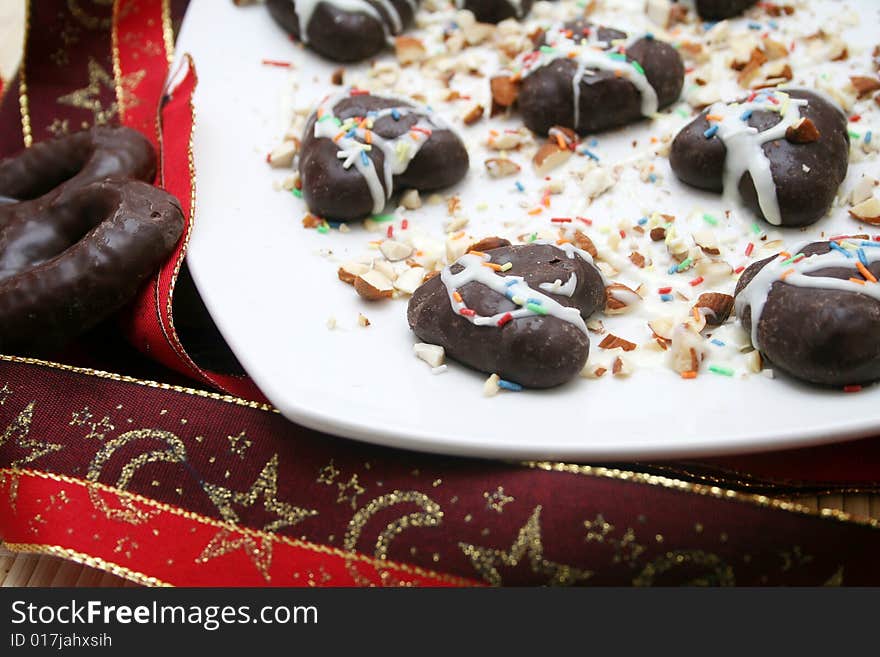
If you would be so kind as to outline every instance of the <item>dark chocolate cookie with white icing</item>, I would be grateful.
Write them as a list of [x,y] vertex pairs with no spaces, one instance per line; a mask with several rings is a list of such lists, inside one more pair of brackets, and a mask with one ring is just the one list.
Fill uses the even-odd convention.
[[354,89],[325,99],[308,120],[302,141],[299,165],[303,196],[311,212],[323,218],[342,221],[362,219],[372,214],[381,213],[395,190],[410,188],[431,191],[447,187],[461,180],[467,173],[469,162],[467,151],[459,136],[438,116],[430,110],[399,99],[373,95]]
[[710,21],[717,21],[733,17],[742,13],[747,9],[757,3],[757,0],[696,0],[696,9],[698,14],[702,19]]
[[533,4],[533,0],[456,0],[456,7],[471,11],[479,22],[486,23],[498,23],[509,18],[521,19],[528,15]]
[[443,346],[449,356],[475,369],[533,388],[548,388],[562,384],[577,376],[586,363],[589,352],[589,341],[585,319],[605,304],[605,283],[590,255],[568,244],[535,243],[512,246],[508,244],[485,252],[470,252],[419,287],[408,304],[408,322],[415,334],[423,341]]
[[750,210],[775,225],[804,226],[815,222],[827,213],[847,172],[849,153],[849,139],[846,116],[833,102],[814,92],[801,90],[755,92],[736,104],[715,103],[676,135],[670,153],[672,171],[685,183],[704,190],[724,193],[732,202],[740,198]]
[[778,369],[809,383],[833,386],[862,385],[880,380],[880,267],[880,243],[856,237],[837,241],[812,243],[791,254],[785,253],[755,263],[745,270],[737,285],[735,303],[737,315],[745,329],[751,333],[753,345]]
[[517,58],[505,87],[516,90],[505,98],[493,95],[496,105],[508,106],[515,100],[527,127],[540,134],[546,134],[552,126],[568,127],[583,135],[622,126],[655,114],[679,99],[684,79],[684,65],[680,55],[671,45],[649,36],[630,40],[625,32],[578,20],[553,27],[544,34],[541,42],[535,50]]
[[413,20],[419,0],[267,0],[268,8],[274,20],[290,34],[326,58],[341,62],[354,62],[366,59],[379,53],[388,46],[390,37],[401,33]]

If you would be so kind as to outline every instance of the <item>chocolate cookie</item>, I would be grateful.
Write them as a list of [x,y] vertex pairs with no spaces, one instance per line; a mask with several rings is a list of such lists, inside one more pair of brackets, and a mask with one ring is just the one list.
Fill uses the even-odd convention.
[[183,230],[183,217],[177,199],[148,184],[131,178],[153,180],[156,159],[149,141],[129,128],[96,128],[36,145],[16,157],[0,161],[0,196],[6,197],[0,205],[0,352],[36,352],[56,347],[109,317],[132,299],[139,288],[173,250]]
[[387,47],[390,36],[400,34],[413,20],[420,0],[267,0],[268,8],[274,20],[293,36],[326,58],[341,62],[354,62],[364,60],[377,54]]
[[544,243],[504,246],[483,253],[470,252],[419,287],[408,304],[408,323],[422,341],[443,346],[449,356],[471,367],[529,387],[546,388],[562,384],[577,376],[585,364],[589,351],[589,340],[584,319],[605,304],[605,285],[589,254],[566,244],[559,247]]
[[678,99],[684,81],[684,64],[678,52],[668,44],[647,36],[628,43],[625,32],[578,20],[554,27],[544,34],[542,44],[535,50],[517,58],[510,79],[517,91],[506,98],[492,95],[497,105],[507,106],[516,101],[527,127],[538,133],[546,134],[552,126],[568,127],[583,135],[621,126],[655,114]]
[[479,22],[486,23],[498,23],[509,18],[522,19],[530,12],[534,0],[456,0],[456,6],[460,9],[465,9],[471,11]]
[[740,102],[731,104],[717,103],[706,110],[676,136],[671,148],[670,163],[675,174],[685,183],[704,190],[724,193],[730,201],[739,196],[748,208],[774,225],[801,226],[812,224],[827,213],[847,172],[849,152],[849,140],[846,117],[838,107],[824,97],[807,90],[776,91],[769,90],[754,93]]
[[467,151],[462,141],[441,118],[428,109],[398,99],[376,96],[356,90],[350,90],[324,100],[307,122],[302,142],[299,166],[303,196],[311,212],[321,217],[336,220],[354,220],[382,212],[393,191],[404,188],[413,188],[424,191],[439,189],[456,183],[465,176],[469,164]]
[[751,332],[753,345],[776,367],[799,379],[812,383],[837,386],[868,383],[880,380],[880,283],[880,243],[850,237],[836,242],[820,242],[809,244],[793,254],[784,253],[755,263],[745,270],[737,285],[735,303],[736,313],[744,328]]
[[757,3],[757,0],[696,0],[696,6],[697,12],[702,19],[712,21],[717,21],[737,16],[750,7]]

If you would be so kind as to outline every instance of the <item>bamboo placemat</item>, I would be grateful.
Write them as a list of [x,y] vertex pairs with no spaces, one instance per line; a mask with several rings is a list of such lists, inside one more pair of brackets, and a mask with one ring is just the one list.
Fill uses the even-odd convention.
[[[0,586],[5,587],[132,587],[137,585],[112,574],[54,556],[10,552],[0,542]],[[857,516],[880,518],[880,495],[837,494],[817,496],[795,497],[790,499],[814,510],[827,509],[842,510]]]

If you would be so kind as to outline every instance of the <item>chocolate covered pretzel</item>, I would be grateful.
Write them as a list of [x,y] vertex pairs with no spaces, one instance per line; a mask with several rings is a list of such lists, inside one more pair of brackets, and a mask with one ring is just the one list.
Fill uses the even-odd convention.
[[846,116],[833,102],[814,92],[803,90],[755,92],[737,103],[715,103],[676,135],[671,148],[670,163],[673,171],[683,182],[701,189],[722,193],[731,201],[741,199],[747,208],[773,225],[802,226],[812,224],[827,213],[847,172],[849,153],[849,139]]
[[345,221],[365,218],[371,214],[381,213],[395,190],[407,188],[429,191],[447,187],[461,180],[467,172],[469,162],[466,148],[460,138],[441,118],[425,107],[417,107],[408,101],[372,95],[358,90],[350,90],[324,100],[308,120],[302,141],[299,166],[303,196],[311,212],[323,218]]
[[586,363],[589,352],[589,341],[585,319],[605,304],[605,285],[589,254],[569,244],[557,245],[542,243],[512,246],[508,244],[485,252],[470,252],[421,285],[411,297],[408,308],[408,322],[415,334],[425,342],[442,346],[448,355],[470,367],[531,388],[548,388],[562,384],[577,376]]
[[419,4],[418,0],[267,0],[268,8],[274,20],[290,34],[326,58],[341,62],[354,62],[364,60],[377,54],[387,47],[390,36],[399,34],[412,22]]
[[655,114],[678,99],[684,81],[684,66],[681,57],[673,47],[649,35],[638,39],[629,39],[626,32],[577,20],[553,27],[545,33],[538,48],[517,58],[510,74],[492,79],[495,106],[507,107],[516,102],[527,128],[544,135],[554,126],[568,127],[583,135],[621,126]]
[[0,162],[0,251],[0,352],[32,352],[57,347],[107,318],[131,300],[142,283],[159,267],[175,246],[183,230],[183,217],[177,199],[140,180],[153,180],[157,163],[151,144],[132,129],[100,127],[36,145],[17,156]]

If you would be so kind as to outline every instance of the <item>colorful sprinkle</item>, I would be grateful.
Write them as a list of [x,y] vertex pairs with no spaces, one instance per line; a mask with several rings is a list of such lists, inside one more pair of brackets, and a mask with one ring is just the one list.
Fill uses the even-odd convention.
[[710,342],[715,345],[721,347],[725,346],[727,344],[726,343],[716,338],[713,338]]
[[860,262],[856,262],[857,268],[864,278],[873,283],[877,283],[877,279],[869,269],[864,265]]
[[698,277],[690,281],[689,284],[690,286],[694,287],[701,284],[704,280],[703,276],[698,276]]
[[665,294],[661,294],[660,297],[663,302],[670,302],[674,300],[673,295],[666,293]]
[[711,225],[716,226],[718,225],[718,219],[713,216],[707,213],[703,215],[704,222],[705,221]]
[[505,272],[510,270],[513,266],[511,262],[507,262],[500,267],[499,271]]
[[472,317],[476,315],[476,312],[472,309],[466,308],[462,308],[459,310],[459,314],[463,316]]
[[294,196],[298,198],[302,198],[303,197],[303,193],[301,189],[297,188],[292,188],[291,192]]
[[713,125],[703,133],[706,139],[710,139],[716,135],[719,129],[717,125]]
[[843,387],[843,391],[847,393],[853,393],[862,391],[862,386],[857,384],[852,385],[847,385]]
[[548,310],[542,306],[536,303],[532,302],[528,302],[525,306],[528,310],[540,315],[548,315]]
[[497,382],[498,387],[502,389],[514,392],[518,392],[523,390],[523,387],[519,384],[502,379],[499,379]]
[[516,181],[515,184],[515,185],[518,190],[518,191],[523,192],[525,191],[525,187],[523,185],[520,181]]
[[715,365],[711,365],[708,369],[712,372],[719,375],[730,377],[734,376],[734,370],[730,368]]
[[693,379],[697,378],[698,373],[695,371],[685,371],[687,372],[682,372],[680,375],[682,379]]
[[835,242],[829,242],[830,248],[844,254],[847,258],[851,258],[854,256],[850,252],[843,248]]
[[498,320],[497,324],[500,328],[509,322],[512,321],[513,317],[511,313],[507,312]]

